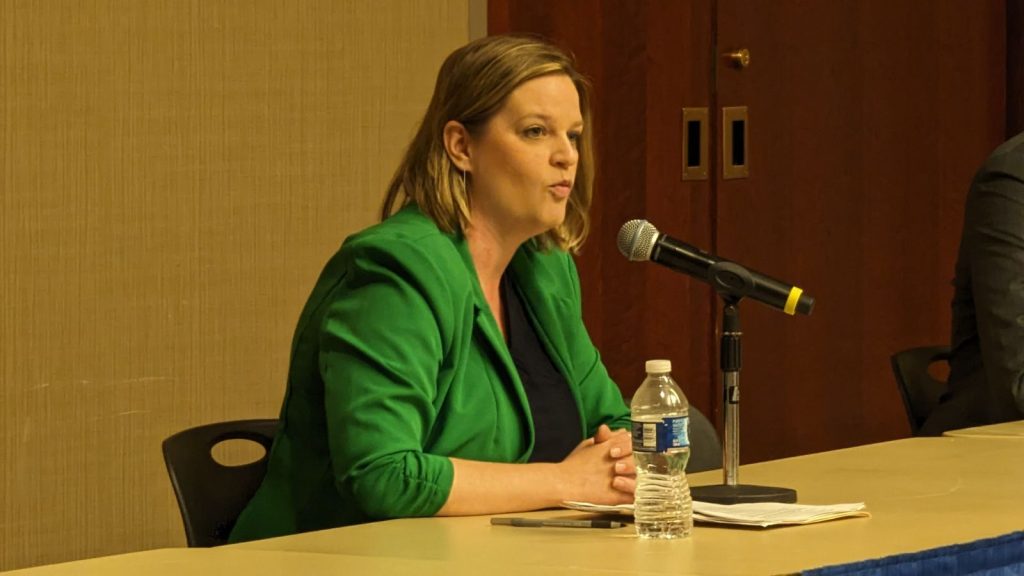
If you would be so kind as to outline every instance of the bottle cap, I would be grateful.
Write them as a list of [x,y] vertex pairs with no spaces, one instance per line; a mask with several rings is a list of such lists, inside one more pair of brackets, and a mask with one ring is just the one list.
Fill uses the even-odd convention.
[[671,361],[664,359],[655,359],[653,360],[647,360],[645,367],[647,373],[652,374],[662,374],[671,372]]

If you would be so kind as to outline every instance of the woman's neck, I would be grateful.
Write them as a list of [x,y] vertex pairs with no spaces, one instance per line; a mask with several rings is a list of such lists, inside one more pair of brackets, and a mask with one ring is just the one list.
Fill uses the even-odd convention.
[[496,228],[481,223],[467,227],[465,231],[469,252],[474,264],[482,292],[500,331],[506,339],[507,333],[504,321],[504,312],[500,289],[501,279],[519,246],[528,239],[499,234]]
[[484,225],[469,226],[465,231],[468,248],[485,295],[496,294],[501,278],[515,253],[524,240],[501,235],[492,227]]

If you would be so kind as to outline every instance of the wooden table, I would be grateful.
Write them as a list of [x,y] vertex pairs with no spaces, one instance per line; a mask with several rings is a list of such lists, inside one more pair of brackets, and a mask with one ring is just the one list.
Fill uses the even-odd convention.
[[[366,524],[235,545],[232,549],[324,553],[393,561],[400,559],[430,561],[450,566],[450,575],[479,574],[516,566],[520,574],[535,574],[550,570],[591,572],[618,571],[622,573],[726,575],[776,574],[903,553],[1000,535],[1024,528],[1024,443],[977,437],[939,437],[906,439],[744,466],[740,470],[740,482],[797,488],[800,503],[820,504],[864,501],[873,517],[845,519],[820,524],[767,529],[747,529],[697,525],[690,539],[678,541],[644,541],[635,537],[632,529],[518,528],[489,525],[488,517],[404,519]],[[693,485],[721,482],[720,470],[692,475]],[[556,510],[521,515],[541,517],[581,517],[576,511]]]
[[[194,548],[160,549],[29,568],[1,573],[5,576],[225,576],[237,574],[247,576],[273,576],[288,575],[317,576],[413,574],[420,576],[449,576],[453,574],[479,574],[479,567],[454,562],[392,557],[374,557],[340,554],[322,554],[280,551],[242,550],[221,547],[212,549]],[[595,574],[599,576],[621,574],[615,571],[539,567],[530,573],[546,576]],[[512,565],[496,565],[487,568],[486,573],[500,576],[522,576],[521,567]]]
[[1024,420],[1015,421],[948,431],[943,434],[947,436],[958,437],[1004,438],[1019,438],[1024,439]]
[[[845,519],[820,524],[767,529],[731,528],[698,524],[691,538],[675,541],[645,541],[637,538],[632,529],[522,528],[489,525],[489,517],[403,519],[328,530],[211,549],[162,549],[39,567],[4,573],[14,576],[173,575],[222,576],[235,573],[256,576],[283,574],[323,575],[352,574],[492,575],[623,574],[743,575],[791,573],[820,566],[852,562],[990,537],[1024,529],[1024,498],[1019,497],[1024,481],[1024,443],[983,436],[951,436],[935,438],[914,438],[744,466],[740,470],[741,482],[796,488],[801,503],[865,502],[873,517]],[[520,514],[535,517],[589,517],[567,509]],[[721,482],[719,470],[691,476],[694,485]]]

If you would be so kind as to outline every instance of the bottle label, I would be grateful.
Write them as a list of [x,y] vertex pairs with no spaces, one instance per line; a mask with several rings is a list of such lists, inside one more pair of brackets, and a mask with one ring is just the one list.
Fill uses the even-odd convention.
[[642,421],[632,420],[632,447],[634,452],[663,452],[672,449],[689,447],[688,430],[688,416],[679,416],[675,417],[666,417],[659,420]]

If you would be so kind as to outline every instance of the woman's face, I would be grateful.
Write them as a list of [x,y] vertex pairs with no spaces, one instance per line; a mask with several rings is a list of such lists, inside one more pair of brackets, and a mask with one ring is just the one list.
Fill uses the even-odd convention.
[[473,227],[487,226],[494,233],[523,240],[550,230],[563,222],[568,198],[573,188],[579,156],[577,145],[583,126],[578,92],[569,77],[563,74],[554,74],[528,80],[510,94],[502,108],[491,118],[477,137],[471,139],[469,147],[470,172],[471,218]]

